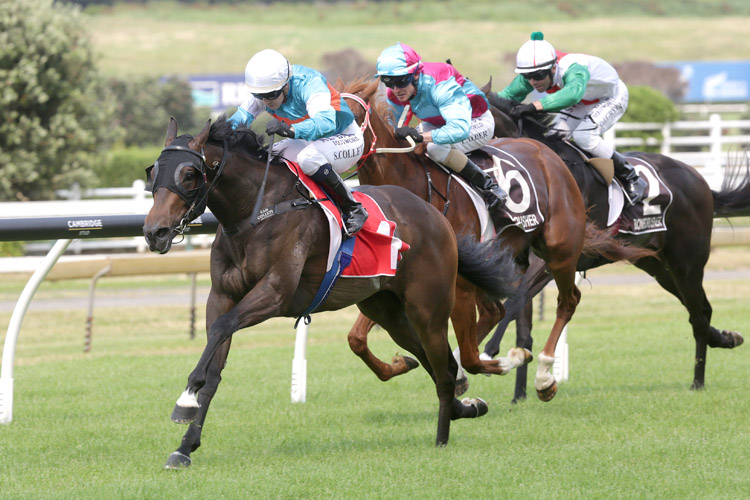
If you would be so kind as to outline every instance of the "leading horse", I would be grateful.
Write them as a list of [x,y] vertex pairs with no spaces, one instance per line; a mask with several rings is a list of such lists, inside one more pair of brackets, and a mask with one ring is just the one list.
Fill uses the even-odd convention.
[[[547,264],[558,289],[558,305],[555,323],[539,358],[536,387],[539,398],[547,402],[555,396],[557,386],[551,371],[555,347],[563,328],[573,315],[580,298],[580,292],[575,284],[575,265],[582,253],[593,258],[624,259],[635,260],[652,253],[622,245],[606,233],[587,223],[583,200],[573,178],[562,160],[544,144],[529,139],[499,140],[492,141],[473,161],[485,168],[499,169],[500,181],[510,195],[509,206],[520,207],[536,203],[540,212],[533,216],[538,225],[522,228],[508,220],[496,240],[511,248],[520,268],[526,268],[531,252],[538,254]],[[445,169],[417,154],[376,154],[368,157],[358,171],[360,184],[394,184],[403,186],[427,200],[444,213],[458,234],[467,233],[477,236],[481,233],[478,213],[461,181],[447,173]],[[461,352],[461,364],[472,373],[507,373],[510,368],[525,366],[521,359],[511,356],[494,367],[479,358],[477,345],[490,328],[475,328],[475,304],[487,304],[469,288],[457,291],[457,301],[452,318]],[[365,149],[377,141],[377,145],[392,147],[399,144],[393,135],[393,127],[389,124],[386,104],[377,98],[378,81],[357,80],[348,85],[345,91],[356,96],[364,102],[363,107],[352,105],[359,122],[369,124]],[[355,352],[373,356],[366,349],[366,331],[358,321],[350,336],[356,338]],[[528,198],[531,191],[537,196],[533,202]]]
[[[618,233],[618,238],[633,245],[652,250],[653,256],[639,260],[635,265],[656,279],[661,287],[679,299],[688,312],[696,347],[692,389],[704,388],[707,347],[732,349],[743,344],[743,336],[735,331],[717,329],[711,325],[712,308],[703,288],[704,269],[709,257],[714,217],[728,217],[750,215],[750,176],[745,168],[744,180],[740,179],[740,168],[730,171],[719,191],[712,191],[702,176],[691,166],[660,154],[630,152],[625,154],[640,174],[652,181],[649,195],[643,203],[653,213],[663,215],[665,229],[639,234]],[[549,128],[550,115],[538,114],[522,121],[520,130],[506,114],[515,103],[489,93],[496,119],[496,134],[514,138],[521,132],[526,136],[545,142],[565,159],[583,195],[591,220],[604,229],[608,224],[608,191],[602,178],[570,143],[546,138],[544,134]],[[510,321],[517,320],[517,345],[531,349],[531,300],[550,280],[543,261],[534,261],[527,272],[528,286],[516,296],[505,303],[508,313],[485,346],[485,354],[488,358],[497,355],[501,339]],[[672,194],[671,205],[658,206],[655,199],[657,175]],[[522,366],[517,373],[514,401],[526,397],[526,372]],[[609,263],[608,259],[581,259],[577,270],[584,271]]]
[[[207,344],[172,414],[173,422],[190,424],[179,448],[167,459],[166,468],[188,467],[191,462],[190,454],[198,448],[207,410],[218,386],[234,332],[274,317],[303,317],[316,296],[328,268],[330,227],[323,210],[314,207],[322,200],[312,199],[301,186],[299,171],[270,157],[252,130],[234,130],[223,116],[214,125],[209,122],[197,136],[177,135],[177,122],[173,119],[169,124],[164,149],[149,174],[155,203],[146,218],[143,230],[151,252],[167,253],[175,236],[208,206],[221,224],[211,250],[211,287],[206,308]],[[464,240],[458,242],[449,224],[436,209],[402,187],[368,187],[359,190],[382,209],[386,221],[366,230],[380,233],[384,223],[395,223],[393,236],[409,246],[396,265],[397,255],[388,256],[395,273],[338,279],[317,311],[332,311],[354,304],[365,314],[385,328],[398,345],[415,355],[435,381],[439,401],[437,445],[447,444],[451,419],[481,417],[488,409],[480,399],[458,401],[453,394],[457,367],[447,339],[449,313],[453,306],[457,272],[492,295],[507,296],[516,277],[512,257],[496,246]],[[253,208],[258,198],[264,208],[257,217]],[[266,174],[269,188],[264,193]],[[369,220],[375,221],[374,207]]]

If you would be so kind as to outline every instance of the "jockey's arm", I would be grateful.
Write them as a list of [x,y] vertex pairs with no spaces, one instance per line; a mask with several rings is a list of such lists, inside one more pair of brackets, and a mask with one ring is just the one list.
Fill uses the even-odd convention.
[[519,74],[512,80],[510,84],[497,94],[500,98],[509,99],[518,102],[522,102],[527,97],[530,92],[534,90],[533,88],[523,76]]
[[330,136],[336,129],[336,113],[331,103],[331,95],[327,88],[323,86],[324,90],[317,91],[306,99],[306,107],[309,118],[293,125],[295,133],[295,138],[311,141]]
[[442,127],[432,130],[430,135],[424,139],[439,144],[455,144],[468,138],[471,130],[471,120],[472,110],[470,102],[462,88],[452,79],[439,83],[432,91],[432,97],[446,123]]
[[584,95],[590,76],[588,68],[579,64],[572,64],[565,72],[562,77],[563,81],[563,88],[553,93],[548,94],[539,101],[542,110],[551,112],[558,111],[568,108],[580,102]]
[[261,101],[250,95],[237,109],[235,113],[229,118],[233,129],[237,129],[239,127],[249,128],[256,117],[263,112],[265,108]]

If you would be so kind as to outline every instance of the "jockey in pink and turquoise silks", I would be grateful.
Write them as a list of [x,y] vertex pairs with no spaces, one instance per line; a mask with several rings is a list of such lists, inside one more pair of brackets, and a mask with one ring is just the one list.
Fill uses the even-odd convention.
[[354,116],[346,103],[320,72],[300,65],[291,66],[283,55],[271,48],[256,53],[245,66],[245,82],[251,93],[230,119],[235,129],[239,126],[249,127],[259,114],[267,111],[273,118],[266,126],[266,134],[278,134],[287,138],[274,144],[273,152],[299,163],[301,169],[323,188],[342,211],[345,231],[350,235],[360,230],[367,218],[367,213],[363,206],[353,198],[351,192],[338,174],[356,164],[363,152],[364,142],[362,131],[354,120]]
[[637,174],[633,166],[610,145],[603,140],[601,135],[613,126],[624,114],[628,105],[629,95],[627,87],[610,64],[598,57],[576,53],[557,52],[550,43],[544,40],[542,32],[534,32],[517,53],[515,70],[518,74],[507,87],[497,94],[501,97],[521,102],[534,90],[542,96],[532,102],[514,107],[511,111],[511,117],[517,120],[525,114],[542,111],[551,112],[566,110],[556,116],[550,131],[561,138],[570,138],[581,148],[595,157],[611,158],[614,164],[615,175],[623,186],[631,203],[635,204],[643,198],[646,184]]
[[421,122],[417,129],[406,126],[396,129],[396,137],[403,139],[409,136],[417,142],[426,142],[429,156],[458,174],[481,193],[490,209],[502,208],[507,199],[507,194],[497,183],[493,177],[487,174],[465,155],[487,144],[492,138],[495,126],[486,96],[475,84],[461,75],[451,64],[422,62],[420,56],[406,44],[398,43],[383,50],[377,61],[377,75],[386,86],[388,103],[397,118],[401,115],[405,106],[409,104],[413,113]]

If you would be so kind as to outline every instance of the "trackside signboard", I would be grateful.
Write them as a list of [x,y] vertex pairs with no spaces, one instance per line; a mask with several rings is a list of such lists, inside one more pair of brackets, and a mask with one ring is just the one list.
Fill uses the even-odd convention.
[[681,76],[688,86],[683,102],[696,103],[745,102],[750,101],[750,61],[683,61],[658,64],[664,67],[673,67],[680,70]]

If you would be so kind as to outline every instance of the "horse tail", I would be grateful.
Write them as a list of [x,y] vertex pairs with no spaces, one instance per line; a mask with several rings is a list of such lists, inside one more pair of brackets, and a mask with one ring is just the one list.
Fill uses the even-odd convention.
[[458,274],[488,294],[491,298],[500,299],[514,295],[520,275],[513,256],[512,249],[504,245],[500,239],[493,239],[483,242],[478,242],[474,236],[463,236],[458,239]]
[[642,258],[656,256],[656,252],[652,250],[631,245],[624,241],[616,238],[608,231],[600,229],[591,221],[587,221],[585,229],[584,240],[583,255],[589,257],[602,257],[612,262],[626,260],[632,263]]
[[712,190],[712,194],[714,202],[714,213],[716,217],[746,216],[750,215],[750,161],[746,160],[744,165],[738,165],[727,167],[720,191],[717,192]]

